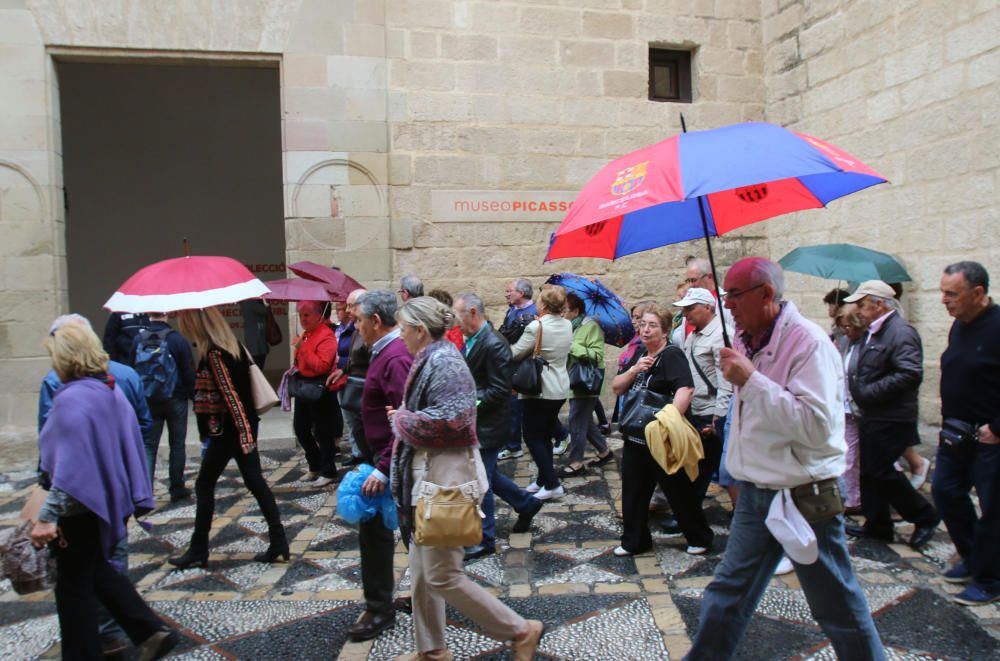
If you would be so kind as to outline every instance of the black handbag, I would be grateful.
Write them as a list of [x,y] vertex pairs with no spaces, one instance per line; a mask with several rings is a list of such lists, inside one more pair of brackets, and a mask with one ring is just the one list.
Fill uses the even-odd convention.
[[347,381],[340,393],[340,402],[341,408],[353,413],[359,413],[361,408],[361,402],[365,379],[364,377],[356,376],[348,376]]
[[658,355],[656,360],[650,368],[644,375],[641,383],[634,382],[631,388],[622,396],[621,411],[619,422],[619,428],[625,435],[638,439],[645,440],[645,429],[648,424],[653,421],[658,412],[673,401],[673,393],[667,394],[649,390],[648,383],[660,359]]
[[539,396],[542,392],[542,370],[549,364],[541,357],[542,323],[540,319],[533,354],[516,363],[511,380],[512,388],[520,394],[528,396]]
[[317,401],[322,398],[326,391],[326,377],[307,377],[298,372],[289,376],[287,383],[288,392],[291,397],[306,401]]
[[939,440],[941,444],[956,449],[967,447],[973,447],[978,440],[978,430],[977,425],[954,418],[945,418],[942,423],[942,427],[939,433]]
[[569,372],[570,388],[575,394],[584,395],[599,395],[604,381],[605,372],[603,368],[598,367],[596,363],[577,360],[571,365]]

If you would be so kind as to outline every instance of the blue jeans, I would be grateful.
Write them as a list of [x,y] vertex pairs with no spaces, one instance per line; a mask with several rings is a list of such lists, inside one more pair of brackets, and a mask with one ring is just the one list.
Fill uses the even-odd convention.
[[[699,628],[686,659],[719,661],[731,658],[783,554],[782,548],[765,525],[767,513],[776,491],[743,483],[731,528],[730,540],[713,580],[705,590],[701,607]],[[795,564],[795,569],[813,615],[831,641],[838,658],[856,660],[885,659],[883,648],[863,593],[856,579],[846,545],[842,514],[832,519],[812,524],[818,542],[819,558],[811,565]]]
[[498,449],[480,449],[481,456],[490,485],[489,491],[485,494],[481,505],[484,515],[482,545],[491,548],[495,547],[496,530],[494,496],[499,496],[513,508],[515,512],[520,513],[531,510],[536,500],[532,495],[520,487],[504,474],[498,470]]
[[[943,445],[938,447],[932,493],[939,512],[962,559],[971,573],[975,584],[990,594],[1000,593],[1000,445],[977,443],[967,449],[956,449]],[[976,488],[982,512],[978,518],[970,498],[971,487]]]
[[185,444],[187,431],[188,403],[186,397],[175,397],[162,402],[148,401],[152,423],[147,435],[144,439],[147,463],[150,479],[154,482],[155,463],[163,428],[165,421],[168,431],[169,455],[169,491],[172,496],[180,494],[184,491]]

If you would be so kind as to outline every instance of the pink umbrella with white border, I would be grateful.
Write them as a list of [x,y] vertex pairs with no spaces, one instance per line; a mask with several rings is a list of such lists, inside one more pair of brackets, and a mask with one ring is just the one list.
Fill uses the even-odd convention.
[[270,292],[267,286],[257,278],[241,263],[233,258],[221,256],[185,256],[161,261],[145,267],[136,272],[109,298],[103,307],[114,312],[140,313],[145,312],[168,312],[186,309],[201,309],[260,297]]

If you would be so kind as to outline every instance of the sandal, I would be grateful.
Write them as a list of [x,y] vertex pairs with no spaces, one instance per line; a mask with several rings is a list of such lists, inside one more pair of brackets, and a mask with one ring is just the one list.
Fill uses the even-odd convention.
[[581,476],[586,474],[587,470],[586,466],[582,465],[578,468],[574,469],[571,466],[567,465],[562,467],[562,468],[559,472],[559,477],[572,477]]
[[602,466],[610,462],[614,459],[614,455],[613,451],[609,450],[607,454],[603,457],[599,456],[595,459],[590,462],[588,466],[595,467]]

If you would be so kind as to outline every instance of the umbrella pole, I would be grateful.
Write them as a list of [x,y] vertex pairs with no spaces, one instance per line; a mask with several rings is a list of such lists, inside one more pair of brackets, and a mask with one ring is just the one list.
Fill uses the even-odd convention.
[[[719,307],[718,313],[720,318],[724,342],[724,346],[728,347],[732,346],[727,330],[724,316],[721,310],[723,303],[719,287],[716,267],[707,222],[707,217],[704,205],[704,197],[700,195],[697,199],[710,264],[712,273],[715,292],[717,303]],[[682,112],[680,114],[680,119],[683,132],[687,133],[686,122]]]

